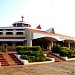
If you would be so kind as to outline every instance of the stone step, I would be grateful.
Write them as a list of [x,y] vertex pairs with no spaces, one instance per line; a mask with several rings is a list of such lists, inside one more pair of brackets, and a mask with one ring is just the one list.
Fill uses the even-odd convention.
[[8,62],[6,61],[2,54],[0,54],[0,58],[1,66],[9,66]]
[[8,63],[8,64],[12,65],[16,65],[16,64],[11,58],[8,54],[9,53],[4,53],[2,54],[4,58],[5,58]]
[[18,57],[17,59],[15,55],[14,54],[14,53],[9,53],[11,54],[8,54],[17,65],[22,65],[24,64],[20,61],[19,61]]
[[47,56],[55,59],[55,62],[60,62],[64,61],[64,60],[57,56],[51,53],[50,52]]

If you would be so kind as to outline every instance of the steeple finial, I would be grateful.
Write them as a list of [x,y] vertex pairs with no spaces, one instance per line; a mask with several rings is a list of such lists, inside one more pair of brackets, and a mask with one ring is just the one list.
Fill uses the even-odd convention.
[[22,14],[22,18],[21,16],[22,20],[23,23],[23,18],[24,18]]

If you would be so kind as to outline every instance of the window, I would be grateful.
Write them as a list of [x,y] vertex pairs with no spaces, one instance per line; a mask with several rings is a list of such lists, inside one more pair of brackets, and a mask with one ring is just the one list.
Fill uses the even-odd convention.
[[17,32],[16,35],[23,35],[23,32]]
[[28,27],[28,24],[24,24],[24,27]]
[[22,23],[17,23],[17,27],[22,27]]
[[6,32],[6,35],[13,35],[13,32]]
[[3,29],[0,29],[0,31],[3,31]]
[[0,35],[3,35],[3,32],[0,32]]

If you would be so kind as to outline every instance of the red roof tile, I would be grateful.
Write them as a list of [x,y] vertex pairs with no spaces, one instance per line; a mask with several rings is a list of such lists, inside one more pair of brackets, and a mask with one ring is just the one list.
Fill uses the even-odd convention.
[[44,31],[33,29],[27,28],[25,29],[32,31],[30,32],[37,33],[44,34],[56,36],[60,36],[64,38],[68,38],[73,39],[75,40],[75,38],[70,36],[67,36],[62,34],[52,33]]

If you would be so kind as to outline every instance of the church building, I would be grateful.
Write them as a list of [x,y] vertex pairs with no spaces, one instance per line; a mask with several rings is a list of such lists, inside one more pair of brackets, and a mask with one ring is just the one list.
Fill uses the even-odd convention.
[[19,45],[24,46],[39,46],[43,49],[47,50],[47,49],[51,50],[52,46],[58,44],[62,46],[67,47],[73,49],[75,49],[75,38],[73,37],[60,34],[57,34],[54,29],[55,28],[46,29],[48,30],[44,31],[42,30],[40,25],[36,28],[34,29],[32,28],[30,24],[29,24],[24,21],[23,20],[24,17],[22,15],[21,19],[22,17],[22,21],[14,22],[12,25],[14,26],[6,27],[0,27],[0,50],[3,50],[5,46],[6,43],[7,45],[7,47],[8,51],[12,51],[10,50],[14,51],[16,47],[17,46],[21,46]]

